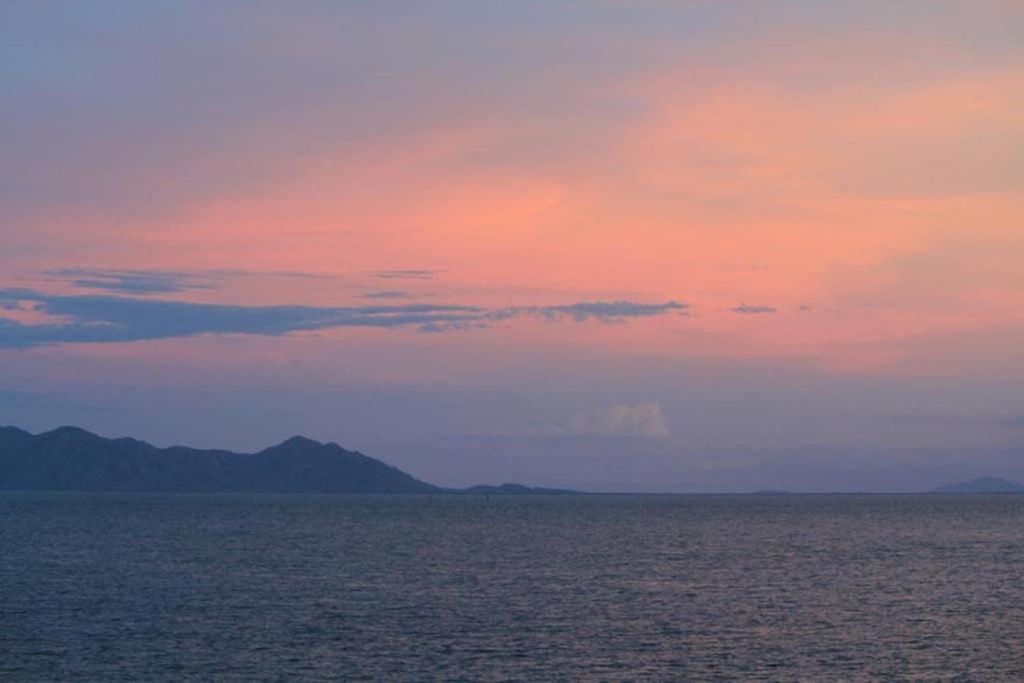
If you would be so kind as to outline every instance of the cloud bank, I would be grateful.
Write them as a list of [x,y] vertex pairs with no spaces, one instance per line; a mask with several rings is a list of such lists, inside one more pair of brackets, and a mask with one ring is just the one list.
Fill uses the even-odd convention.
[[53,295],[26,289],[0,289],[0,306],[30,308],[48,318],[43,324],[27,324],[14,319],[0,317],[0,348],[28,348],[58,344],[127,342],[186,337],[204,334],[242,334],[272,336],[345,327],[416,328],[425,333],[485,327],[513,318],[530,317],[552,320],[567,319],[579,322],[590,320],[613,322],[685,311],[688,305],[673,301],[657,304],[627,302],[583,302],[560,306],[494,308],[449,304],[421,304],[338,307],[290,306],[245,306],[93,295]]

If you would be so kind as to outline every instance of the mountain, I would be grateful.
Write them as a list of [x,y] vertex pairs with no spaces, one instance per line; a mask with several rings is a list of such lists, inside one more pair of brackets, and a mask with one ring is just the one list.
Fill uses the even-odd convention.
[[983,477],[974,480],[947,485],[935,489],[930,493],[1024,493],[1024,485],[999,478],[991,477]]
[[435,493],[442,490],[380,461],[331,443],[325,444],[302,437],[294,437],[278,445],[253,454],[242,454],[221,450],[202,450],[180,447],[161,449],[131,438],[107,439],[75,427],[63,427],[37,436],[13,427],[0,428],[0,490],[134,491],[175,492]]

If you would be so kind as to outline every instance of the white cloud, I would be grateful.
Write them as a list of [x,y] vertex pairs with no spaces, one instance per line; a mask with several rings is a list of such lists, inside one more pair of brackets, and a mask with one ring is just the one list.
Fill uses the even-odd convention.
[[577,415],[564,427],[560,431],[567,434],[584,435],[624,436],[654,438],[665,438],[671,435],[660,405],[655,402],[633,404],[617,404],[605,410]]

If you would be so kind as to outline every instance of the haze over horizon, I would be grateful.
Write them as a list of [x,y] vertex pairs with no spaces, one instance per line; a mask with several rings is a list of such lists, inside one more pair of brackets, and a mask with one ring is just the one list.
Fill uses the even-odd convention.
[[442,487],[506,481],[591,490],[668,491],[906,491],[989,475],[1024,481],[1024,164],[1024,6],[1004,0],[818,3],[807,0],[691,2],[590,0],[408,3],[7,2],[0,9],[0,421],[36,432],[67,424],[156,444],[253,451],[298,433],[365,453]]

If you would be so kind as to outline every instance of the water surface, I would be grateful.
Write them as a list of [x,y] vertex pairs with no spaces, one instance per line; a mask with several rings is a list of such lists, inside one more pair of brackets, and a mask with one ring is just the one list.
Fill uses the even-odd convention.
[[0,493],[0,680],[411,679],[701,679],[842,680],[869,678],[1011,680],[1024,678],[1024,496],[706,496],[438,497],[126,495]]

